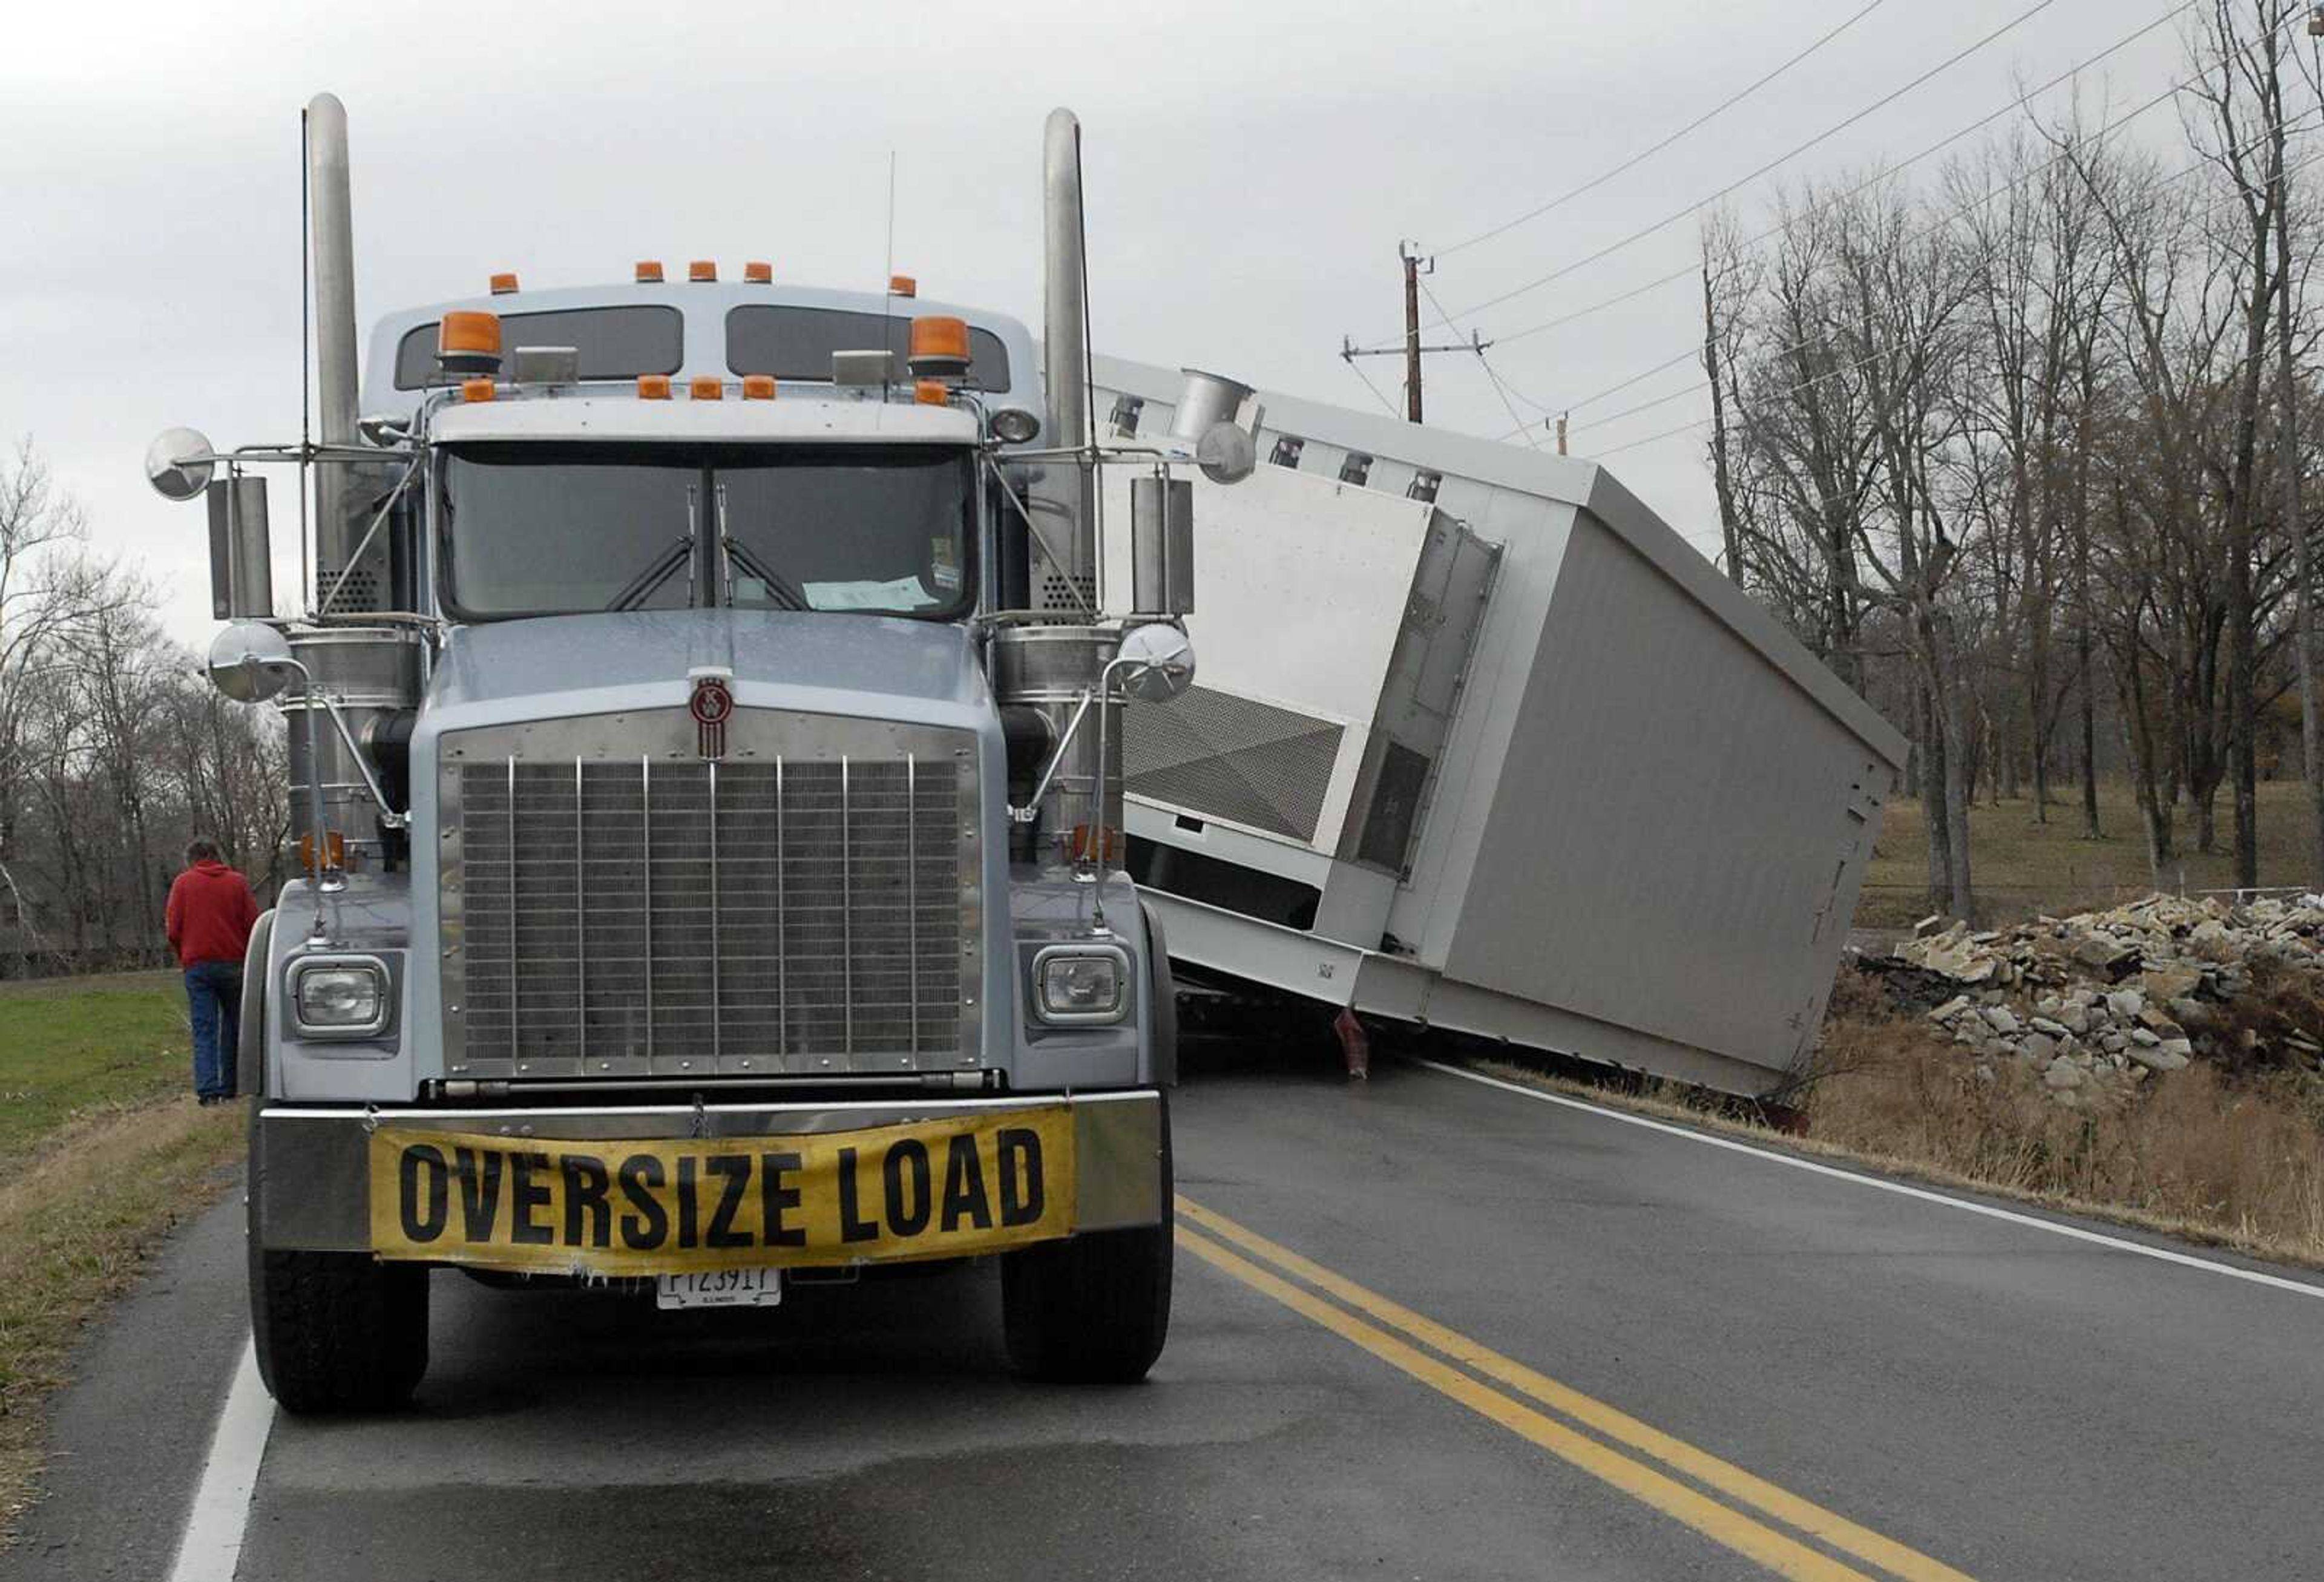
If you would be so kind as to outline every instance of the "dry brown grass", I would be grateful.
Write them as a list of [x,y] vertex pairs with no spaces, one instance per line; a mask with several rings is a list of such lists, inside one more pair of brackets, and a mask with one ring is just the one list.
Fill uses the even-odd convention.
[[2276,1257],[2324,1266],[2324,1091],[2311,1076],[2292,1072],[2227,1072],[2206,1062],[2117,1090],[2114,1097],[2068,1109],[2049,1098],[2029,1064],[2015,1061],[1978,1062],[1929,1030],[1924,1021],[1890,1012],[1877,989],[1847,972],[1825,1028],[1819,1077],[1803,1099],[1811,1136],[1862,1156],[1931,1167],[1977,1185],[2045,1200],[2088,1205]]
[[132,1283],[153,1246],[172,1228],[208,1207],[229,1184],[225,1170],[241,1154],[243,1112],[235,1106],[199,1109],[189,1096],[111,1107],[79,1115],[6,1162],[6,1179],[0,1186],[0,1541],[13,1530],[40,1465],[42,1404],[65,1380],[70,1349],[91,1318]]
[[2013,1061],[1996,1063],[1991,1082],[1978,1076],[1978,1062],[1915,1018],[1892,1012],[1877,987],[1845,970],[1827,1019],[1817,1078],[1801,1099],[1808,1133],[1794,1137],[1696,1091],[1663,1084],[1639,1095],[1574,1082],[1496,1062],[1484,1062],[1499,1075],[1751,1139],[1775,1148],[1871,1165],[1887,1173],[2000,1196],[2306,1266],[2324,1268],[2324,1087],[2316,1077],[2276,1071],[2236,1078],[2203,1062],[2126,1090],[2116,1100],[2068,1109],[2043,1095],[2036,1076]]

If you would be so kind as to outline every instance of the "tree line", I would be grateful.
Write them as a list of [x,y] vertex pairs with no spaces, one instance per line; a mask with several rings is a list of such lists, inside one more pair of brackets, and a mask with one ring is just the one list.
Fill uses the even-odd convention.
[[272,712],[232,704],[209,685],[196,657],[161,630],[155,591],[133,569],[91,547],[84,513],[62,490],[29,439],[0,457],[0,978],[166,963],[161,910],[187,842],[198,832],[211,837],[266,897],[282,878],[288,832],[283,734]]
[[2034,819],[2074,818],[2092,838],[2103,832],[2098,782],[2109,767],[2127,776],[2157,882],[2182,850],[2218,851],[2223,811],[2236,886],[2257,886],[2256,785],[2268,775],[2304,781],[2305,883],[2324,882],[2324,796],[2315,639],[2315,473],[2324,454],[2315,361],[2319,319],[2306,298],[2324,215],[2300,181],[2324,87],[2296,0],[2204,0],[2189,32],[2172,147],[2129,134],[2135,111],[2030,116],[1920,180],[1875,170],[1784,191],[1759,235],[1723,214],[1703,232],[1704,364],[1713,400],[1707,447],[1728,572],[1912,736],[1912,785],[1926,808],[1929,891],[1942,911],[1976,915],[1968,811],[1978,794],[2031,797]]

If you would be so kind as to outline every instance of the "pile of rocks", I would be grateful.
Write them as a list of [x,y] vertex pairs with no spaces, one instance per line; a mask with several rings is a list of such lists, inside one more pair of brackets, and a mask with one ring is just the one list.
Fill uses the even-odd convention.
[[[2113,909],[1985,933],[1929,918],[1893,954],[1956,992],[1925,1014],[1979,1060],[1979,1077],[1994,1080],[1999,1061],[2024,1061],[2061,1103],[2072,1105],[2218,1053],[2223,1039],[2255,1035],[2224,1026],[2220,1009],[2251,989],[2254,964],[2265,961],[2324,980],[2324,897],[2255,900],[2237,905],[2159,896]],[[2311,1062],[2324,1059],[2323,1028],[2288,1030],[2285,1051]]]

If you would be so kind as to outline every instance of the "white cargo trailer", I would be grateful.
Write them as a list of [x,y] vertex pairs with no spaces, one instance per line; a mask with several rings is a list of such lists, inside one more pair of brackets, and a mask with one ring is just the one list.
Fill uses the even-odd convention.
[[[1257,430],[1258,474],[1231,490],[1198,481],[1195,607],[1185,622],[1201,659],[1198,685],[1176,703],[1133,716],[1125,744],[1131,863],[1181,964],[1370,1016],[1478,1035],[1758,1097],[1780,1090],[1807,1061],[1888,796],[1906,763],[1903,736],[1600,466],[1128,362],[1096,359],[1100,431],[1120,440],[1167,433],[1178,405],[1240,411]],[[1129,586],[1126,547],[1105,568],[1110,590]],[[1106,509],[1128,514],[1127,482],[1116,482]]]

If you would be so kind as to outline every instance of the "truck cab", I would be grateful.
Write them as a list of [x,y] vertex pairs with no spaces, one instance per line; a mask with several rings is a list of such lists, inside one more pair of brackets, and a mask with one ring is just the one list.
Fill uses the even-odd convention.
[[[779,1300],[784,1282],[940,1259],[998,1258],[1010,1359],[1039,1378],[1125,1381],[1145,1374],[1167,1334],[1171,1251],[1167,1100],[1176,1043],[1166,946],[1120,861],[1121,711],[1184,688],[1193,660],[1167,608],[1102,612],[1089,507],[1102,460],[1077,397],[1060,404],[1021,323],[918,299],[907,281],[873,294],[778,287],[760,264],[729,282],[698,262],[681,283],[644,264],[626,284],[533,293],[500,276],[484,297],[389,314],[377,325],[359,403],[337,325],[331,216],[345,209],[345,126],[327,95],[312,107],[323,442],[220,452],[182,429],[158,441],[148,468],[165,493],[210,495],[221,634],[211,674],[232,696],[278,702],[290,729],[297,878],[254,937],[245,971],[240,1083],[251,1104],[250,1284],[257,1355],[269,1387],[290,1411],[379,1410],[409,1395],[425,1370],[430,1271],[652,1291],[662,1307]],[[264,589],[264,464],[290,461],[314,483],[317,524],[303,613],[279,619]],[[1072,237],[1051,217],[1051,264],[1078,247],[1078,170],[1053,119],[1048,183],[1072,198]],[[1191,447],[1148,447],[1134,463],[1163,483]],[[1149,559],[1184,552],[1164,510]]]

